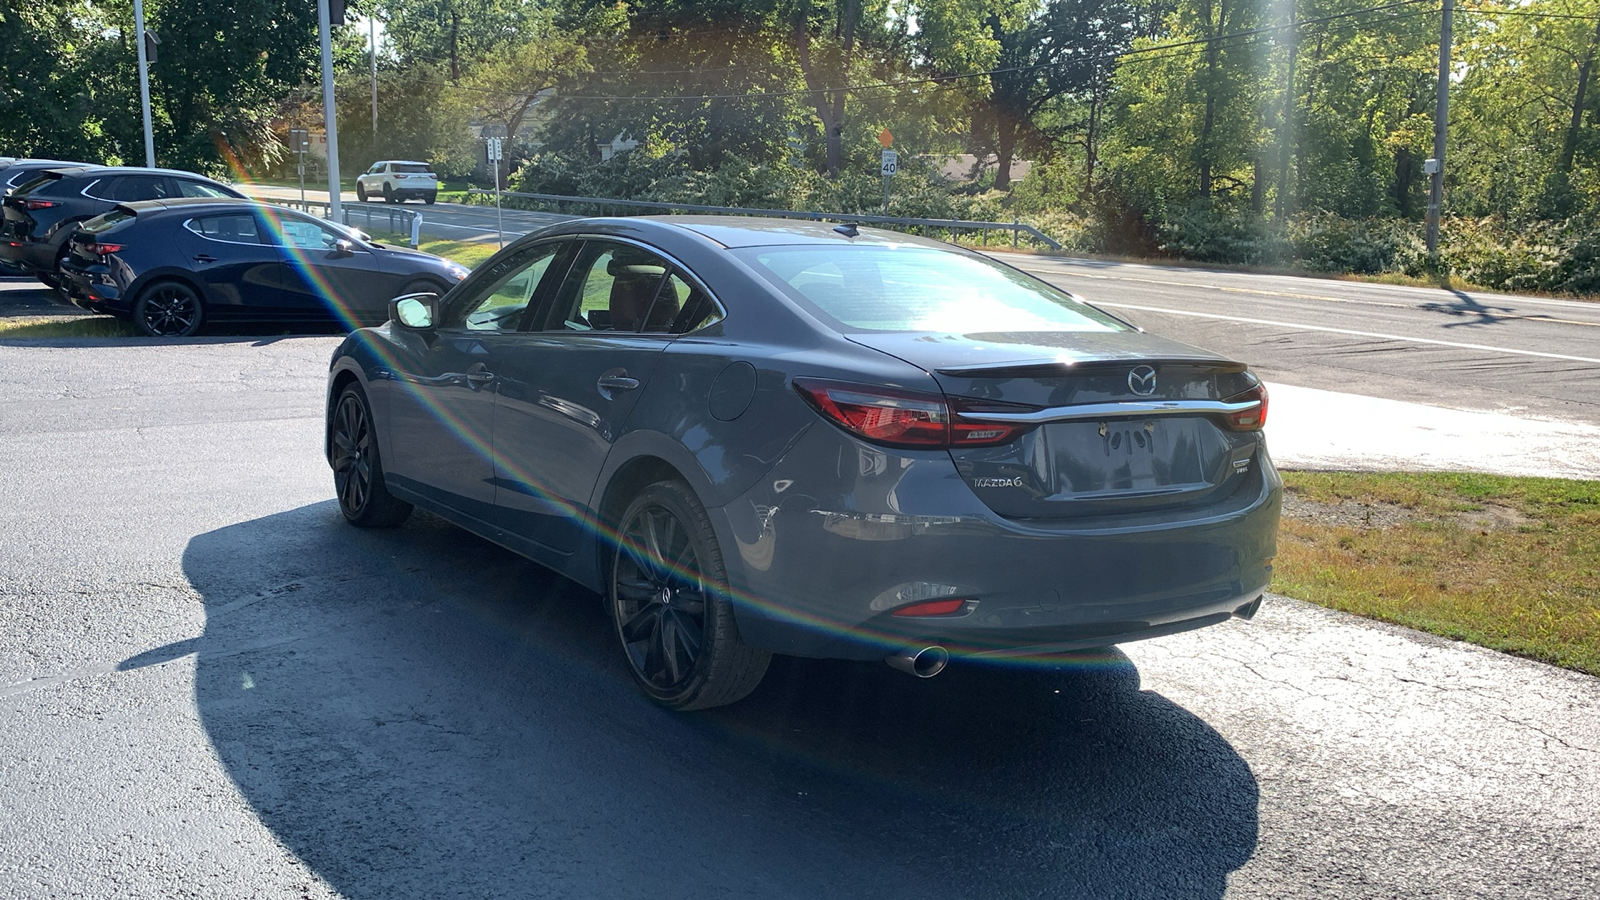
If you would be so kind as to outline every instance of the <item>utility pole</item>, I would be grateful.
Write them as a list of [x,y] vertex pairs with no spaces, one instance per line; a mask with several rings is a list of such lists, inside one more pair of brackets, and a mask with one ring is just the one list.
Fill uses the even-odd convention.
[[1442,17],[1439,48],[1439,63],[1435,119],[1433,158],[1425,162],[1425,170],[1431,175],[1430,198],[1427,212],[1426,235],[1426,250],[1431,255],[1437,254],[1442,204],[1447,131],[1449,83],[1452,47],[1453,0],[1443,0]]
[[137,53],[143,122],[146,166],[151,168],[155,167],[155,160],[147,59],[145,39],[145,26],[142,5],[142,0],[134,0],[134,7]]
[[336,222],[341,221],[341,197],[337,137],[337,130],[331,38],[330,0],[318,0],[318,11],[321,51],[324,112],[329,184],[329,219]]
[[372,125],[373,144],[372,151],[376,155],[378,120],[378,97],[376,53],[375,23],[377,11],[375,7],[369,16],[369,50],[371,73]]

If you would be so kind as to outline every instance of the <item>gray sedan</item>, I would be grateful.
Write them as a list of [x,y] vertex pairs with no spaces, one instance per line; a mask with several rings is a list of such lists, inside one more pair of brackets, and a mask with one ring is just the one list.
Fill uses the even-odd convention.
[[772,654],[882,660],[923,678],[938,674],[952,655],[980,658],[1037,657],[1162,635],[1254,614],[1271,575],[1282,487],[1263,440],[1268,395],[1246,365],[1143,331],[1021,272],[955,246],[895,233],[758,219],[669,217],[571,220],[517,240],[446,294],[397,297],[389,324],[352,333],[335,354],[330,371],[326,451],[343,515],[356,526],[397,526],[418,505],[601,592],[637,684],[659,703],[685,711],[735,702],[758,685]]

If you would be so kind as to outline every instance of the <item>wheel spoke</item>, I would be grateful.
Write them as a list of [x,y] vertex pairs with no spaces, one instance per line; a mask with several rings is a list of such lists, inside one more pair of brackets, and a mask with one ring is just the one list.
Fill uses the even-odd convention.
[[701,645],[701,629],[703,625],[702,620],[692,619],[686,620],[682,613],[673,612],[672,615],[674,619],[676,637],[686,657],[688,666],[692,668],[694,662],[698,657]]
[[671,607],[679,612],[698,619],[704,615],[706,605],[704,592],[695,590],[676,591],[671,599]]
[[670,685],[678,683],[682,677],[678,655],[677,642],[676,638],[679,628],[676,618],[669,613],[663,616],[659,636],[661,651],[665,664]]
[[660,608],[653,605],[642,607],[622,628],[623,639],[628,643],[634,643],[653,638],[660,626],[661,614]]
[[616,584],[618,594],[626,599],[638,602],[646,602],[654,597],[655,591],[654,586],[646,581],[634,579],[626,580],[619,579]]

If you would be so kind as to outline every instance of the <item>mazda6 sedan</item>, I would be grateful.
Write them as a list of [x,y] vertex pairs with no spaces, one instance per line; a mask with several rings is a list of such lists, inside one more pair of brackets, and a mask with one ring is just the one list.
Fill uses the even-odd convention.
[[682,711],[732,703],[756,688],[773,654],[882,661],[927,678],[958,658],[1043,657],[1201,627],[1256,612],[1272,569],[1282,487],[1263,442],[1267,392],[1244,364],[1143,331],[1016,269],[946,243],[861,228],[757,219],[669,217],[571,220],[517,240],[445,294],[396,297],[387,325],[353,332],[332,357],[325,449],[343,516],[357,526],[396,526],[418,505],[602,593],[627,664],[644,693]]

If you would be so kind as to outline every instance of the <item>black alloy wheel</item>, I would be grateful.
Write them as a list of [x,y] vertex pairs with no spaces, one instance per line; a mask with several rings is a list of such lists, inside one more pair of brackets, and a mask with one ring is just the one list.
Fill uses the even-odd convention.
[[404,521],[412,512],[412,505],[391,495],[384,482],[370,408],[361,387],[352,384],[342,392],[332,414],[330,433],[332,466],[339,506],[347,521],[360,527],[392,527]]
[[725,591],[724,567],[709,518],[687,484],[675,481],[657,483],[644,490],[624,512],[608,585],[609,605],[617,634],[636,682],[656,701],[676,710],[693,710],[728,704],[743,698],[758,685],[770,661],[770,653],[748,647],[741,641]]
[[152,285],[142,293],[133,310],[133,323],[146,335],[154,337],[187,337],[199,333],[204,317],[203,305],[197,293],[187,285],[172,280]]

